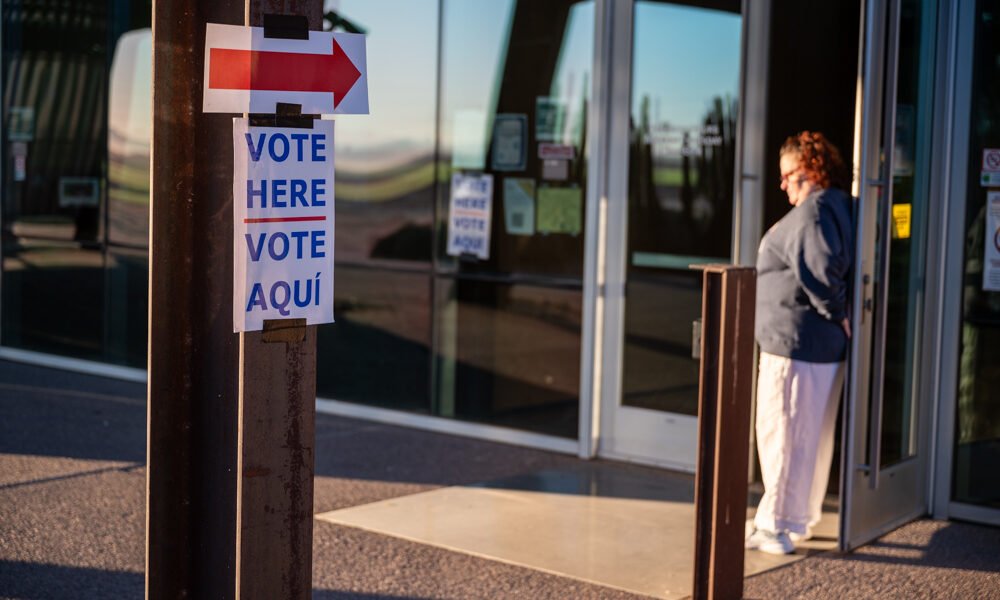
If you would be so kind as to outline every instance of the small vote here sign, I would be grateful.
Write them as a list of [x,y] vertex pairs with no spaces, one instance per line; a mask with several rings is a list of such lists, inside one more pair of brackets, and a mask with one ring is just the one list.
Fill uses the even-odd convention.
[[315,120],[312,129],[250,126],[246,119],[236,118],[234,122],[234,296],[233,300],[234,332],[262,330],[264,319],[305,318],[308,324],[333,323],[334,223],[334,121]]

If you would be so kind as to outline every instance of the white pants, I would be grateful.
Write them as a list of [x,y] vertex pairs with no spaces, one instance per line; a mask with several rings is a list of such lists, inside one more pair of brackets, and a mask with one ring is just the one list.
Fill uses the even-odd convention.
[[774,531],[782,530],[802,534],[819,521],[831,465],[837,412],[844,375],[843,363],[815,363],[800,361],[761,352],[757,387],[756,438],[765,492],[758,507],[754,521],[756,528]]

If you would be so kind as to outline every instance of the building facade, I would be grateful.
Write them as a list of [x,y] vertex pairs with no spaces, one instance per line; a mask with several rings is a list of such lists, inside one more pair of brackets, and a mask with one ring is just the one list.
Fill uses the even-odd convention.
[[[922,513],[1000,524],[1000,480],[990,474],[1000,455],[1000,165],[990,162],[1000,144],[998,0],[876,0],[808,5],[790,0],[546,0],[326,0],[326,26],[367,33],[371,116],[337,116],[335,324],[320,327],[318,370],[319,410],[562,451],[691,471],[695,461],[698,364],[692,346],[701,306],[700,275],[688,266],[708,262],[753,263],[760,235],[788,209],[778,185],[777,152],[784,137],[803,129],[823,130],[852,160],[859,234],[848,385],[842,412],[839,469],[830,488],[841,496],[842,545],[849,548]],[[4,0],[2,7],[2,277],[0,281],[0,357],[141,379],[146,364],[151,53],[150,4],[139,0]],[[447,254],[450,181],[454,173],[493,176],[489,258]]]

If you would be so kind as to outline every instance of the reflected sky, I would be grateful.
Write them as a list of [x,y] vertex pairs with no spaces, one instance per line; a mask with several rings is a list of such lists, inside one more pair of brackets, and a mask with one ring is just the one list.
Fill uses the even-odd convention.
[[[354,156],[367,158],[390,147],[398,154],[410,146],[422,149],[433,135],[434,95],[411,91],[436,87],[437,2],[428,0],[326,0],[323,11],[334,10],[367,29],[371,115],[337,117],[339,156],[349,162]],[[697,123],[707,108],[705,100],[720,92],[718,81],[730,82],[734,97],[738,83],[738,65],[731,57],[739,55],[740,18],[737,14],[651,2],[637,2],[635,20],[636,44],[634,72],[637,85],[632,101],[634,115],[644,94],[655,98],[651,108],[653,123],[665,121],[687,125]],[[492,113],[499,87],[514,4],[513,0],[455,0],[445,3],[446,50],[444,56],[444,72],[448,74],[448,100],[453,109],[474,108]],[[118,140],[148,145],[151,125],[147,112],[151,102],[150,30],[129,31],[119,41],[112,67],[110,113],[113,151]],[[594,3],[585,1],[572,8],[552,94],[567,98],[570,111],[579,105],[590,70]],[[697,61],[664,61],[665,57],[699,56]],[[453,124],[445,123],[446,134]]]
[[150,109],[152,102],[151,60],[152,36],[151,29],[140,29],[125,33],[118,41],[112,63],[109,102],[109,150],[113,153],[123,153],[127,151],[144,151],[148,154],[152,123]]
[[338,166],[362,169],[373,154],[388,151],[395,154],[414,148],[423,150],[434,136],[435,97],[437,64],[438,2],[429,0],[326,0],[323,12],[334,11],[365,29],[367,36],[367,58],[370,105],[370,115],[343,115],[337,117]]
[[738,94],[741,23],[741,14],[653,2],[637,2],[635,12],[634,84],[632,102],[633,115],[638,116],[642,99],[646,95],[651,97],[650,115],[652,123],[668,122],[675,125],[688,127],[699,124],[709,108],[709,102],[715,96],[727,93],[734,99]]

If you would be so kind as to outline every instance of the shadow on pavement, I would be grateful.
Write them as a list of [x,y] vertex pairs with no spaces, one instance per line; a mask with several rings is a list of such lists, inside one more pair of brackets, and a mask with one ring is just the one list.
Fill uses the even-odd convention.
[[947,522],[934,532],[926,543],[907,543],[907,539],[898,533],[894,533],[848,554],[831,553],[824,556],[833,560],[943,568],[1000,573],[1000,528],[954,522]]
[[140,573],[17,561],[0,561],[0,592],[3,596],[23,600],[77,600],[81,598],[141,598],[144,593],[144,575]]

